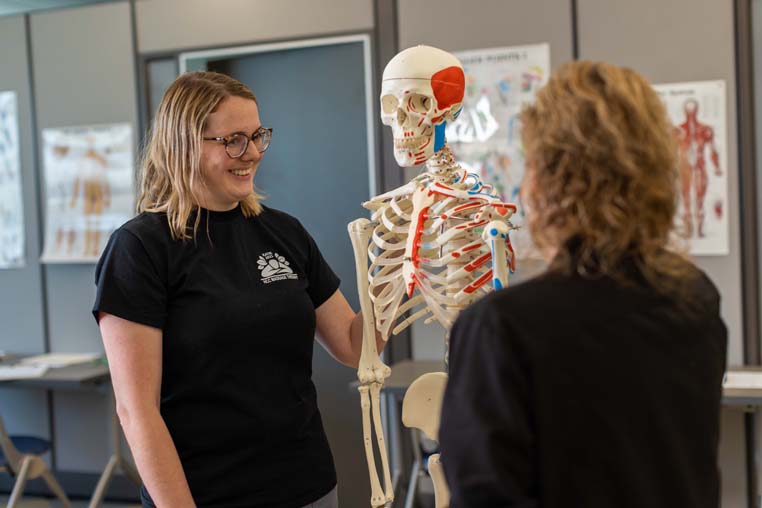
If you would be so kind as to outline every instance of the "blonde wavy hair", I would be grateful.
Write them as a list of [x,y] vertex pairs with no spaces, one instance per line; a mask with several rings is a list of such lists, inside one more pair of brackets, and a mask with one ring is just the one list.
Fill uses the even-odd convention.
[[[235,96],[256,101],[256,97],[246,85],[226,75],[212,72],[187,72],[178,77],[167,89],[157,110],[142,157],[140,168],[140,192],[137,204],[137,212],[163,212],[167,214],[172,238],[186,240],[195,238],[202,215],[196,212],[191,235],[188,221],[192,213],[199,209],[199,200],[194,190],[205,185],[200,166],[202,139],[208,117],[225,97]],[[247,217],[259,214],[262,208],[259,200],[263,198],[252,189],[252,193],[241,201],[242,213]]]
[[633,261],[648,284],[662,293],[683,296],[684,280],[693,272],[684,257],[684,248],[674,232],[674,221],[678,200],[677,185],[678,173],[676,141],[673,128],[661,100],[646,80],[635,71],[600,62],[578,61],[562,66],[538,94],[535,103],[525,108],[521,115],[530,193],[523,197],[529,209],[528,226],[539,249],[556,249],[556,255],[549,268],[590,277],[607,276],[624,283],[634,283],[632,272],[626,269],[627,261]]

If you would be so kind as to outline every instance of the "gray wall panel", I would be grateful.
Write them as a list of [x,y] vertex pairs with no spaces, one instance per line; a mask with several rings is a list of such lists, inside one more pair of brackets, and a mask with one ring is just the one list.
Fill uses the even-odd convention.
[[[31,15],[31,38],[36,89],[38,131],[48,127],[126,122],[137,125],[137,112],[131,26],[129,3],[125,1]],[[46,265],[48,289],[50,342],[52,351],[102,351],[101,339],[90,312],[94,294],[94,265]],[[106,464],[108,448],[107,398],[99,394],[55,393],[56,450],[59,469],[96,472]]]
[[42,296],[39,264],[37,260],[39,253],[39,238],[36,187],[37,179],[34,163],[31,112],[26,44],[26,33],[23,16],[0,18],[0,46],[9,50],[0,52],[0,91],[15,91],[17,95],[24,221],[25,225],[25,255],[26,265],[21,269],[0,270],[0,321],[3,325],[0,335],[0,349],[30,353],[44,351],[44,332],[42,320]]
[[208,0],[137,0],[136,11],[139,52],[147,53],[171,50],[242,44],[279,39],[291,39],[337,32],[372,30],[373,24],[372,0],[216,0],[212,3]]
[[399,38],[400,50],[418,44],[430,45],[450,51],[454,51],[549,42],[551,47],[551,63],[553,67],[572,58],[572,28],[570,3],[565,0],[479,0],[475,2],[465,2],[461,0],[398,0],[399,10]]
[[[573,57],[572,38],[572,14],[570,2],[565,0],[482,0],[472,3],[455,0],[398,0],[399,36],[399,48],[403,49],[420,44],[430,45],[450,51],[457,51],[548,42],[551,50],[551,66],[554,68]],[[412,348],[414,358],[438,360],[444,357],[444,330],[436,323],[425,325],[420,319],[412,325]],[[531,261],[522,261],[510,283],[517,282],[542,268],[542,264]],[[412,178],[418,171],[417,167],[405,170],[406,179]]]
[[112,410],[109,397],[105,394],[82,391],[60,392],[55,395],[53,407],[54,423],[56,435],[56,460],[59,469],[70,472],[100,473],[107,464],[113,447],[111,438]]
[[[33,150],[30,84],[27,53],[25,20],[23,16],[0,18],[0,67],[0,91],[16,91],[17,97],[24,221],[25,225],[25,256],[26,264],[23,268],[0,271],[0,349],[20,353],[42,353],[45,348],[41,273],[38,258],[40,252],[36,187],[37,179]],[[31,433],[48,437],[48,414],[46,400],[43,392],[26,390],[5,390],[0,390],[0,412],[10,432]]]
[[[722,294],[722,314],[729,331],[728,363],[732,365],[739,365],[743,359],[741,274],[739,212],[738,167],[734,29],[732,0],[673,0],[669,2],[646,0],[631,2],[624,0],[579,0],[579,38],[580,58],[606,61],[634,68],[656,83],[717,79],[725,79],[727,84],[728,169],[729,256],[697,257],[696,262],[710,276]],[[746,505],[746,491],[743,420],[740,412],[724,411],[720,458],[723,481],[722,506],[739,507]]]
[[741,277],[738,196],[738,166],[734,50],[733,6],[731,0],[674,0],[667,2],[648,0],[637,2],[602,0],[579,0],[580,58],[606,61],[634,68],[655,83],[718,79],[727,81],[727,104],[728,150],[729,234],[730,254],[726,256],[700,257],[695,260],[708,274],[722,293],[722,313],[729,329],[729,365],[742,363]]

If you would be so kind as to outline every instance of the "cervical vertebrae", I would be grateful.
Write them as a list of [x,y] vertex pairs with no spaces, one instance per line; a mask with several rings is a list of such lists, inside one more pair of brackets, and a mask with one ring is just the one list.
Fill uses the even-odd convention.
[[[375,341],[376,331],[386,340],[421,318],[438,322],[448,331],[460,311],[482,294],[507,285],[508,267],[513,271],[515,258],[509,239],[510,217],[517,210],[514,205],[501,202],[492,188],[457,165],[444,139],[445,122],[455,118],[459,112],[464,90],[464,77],[461,65],[454,56],[435,48],[421,46],[403,51],[392,59],[384,72],[381,101],[383,122],[392,127],[395,144],[395,158],[402,167],[426,162],[426,171],[399,188],[373,198],[362,206],[372,211],[371,220],[357,219],[348,226],[355,256],[359,297],[364,318],[362,351],[358,373],[363,414],[364,443],[370,474],[372,507],[381,507],[393,500],[390,474],[380,417],[379,396],[381,388],[392,370],[380,360]],[[423,430],[438,429],[439,412],[407,404],[404,410],[406,421]],[[443,382],[438,379],[411,385],[405,399],[431,401],[442,395]],[[436,508],[446,508],[449,498],[437,456],[430,461],[433,476],[437,476]],[[381,486],[373,455],[372,426],[375,432],[382,463],[385,490]]]

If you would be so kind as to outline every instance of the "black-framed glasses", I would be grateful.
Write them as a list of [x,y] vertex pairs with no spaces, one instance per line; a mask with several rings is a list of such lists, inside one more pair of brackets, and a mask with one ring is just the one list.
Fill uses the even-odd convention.
[[255,147],[259,153],[264,153],[270,145],[273,128],[260,127],[250,135],[241,132],[237,132],[223,137],[204,137],[203,139],[207,141],[213,141],[223,143],[227,154],[230,158],[240,158],[246,152],[249,142],[253,142]]

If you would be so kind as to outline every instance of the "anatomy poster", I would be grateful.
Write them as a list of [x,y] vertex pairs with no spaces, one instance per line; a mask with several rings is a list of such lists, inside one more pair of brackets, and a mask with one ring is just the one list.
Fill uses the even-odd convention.
[[17,268],[24,265],[24,245],[25,241],[20,163],[19,137],[16,92],[0,92],[0,269]]
[[726,118],[726,93],[724,80],[656,85],[655,89],[663,99],[675,128],[675,133],[678,139],[680,203],[676,219],[678,230],[684,233],[689,242],[690,253],[694,255],[724,255],[729,253],[728,238],[728,201],[727,178],[728,166]]
[[42,261],[52,263],[97,262],[111,233],[133,215],[134,198],[133,185],[133,152],[131,126],[127,124],[43,129],[42,134],[46,200],[46,221],[45,240]]
[[528,232],[524,225],[524,215],[519,201],[519,188],[524,171],[524,157],[520,134],[519,116],[523,106],[534,100],[537,90],[548,81],[550,70],[550,44],[531,45],[468,51],[454,53],[465,67],[466,91],[459,119],[447,126],[446,139],[461,166],[480,176],[485,183],[494,186],[503,201],[515,203],[519,209],[510,221],[520,228],[510,234],[518,258],[537,257]]

